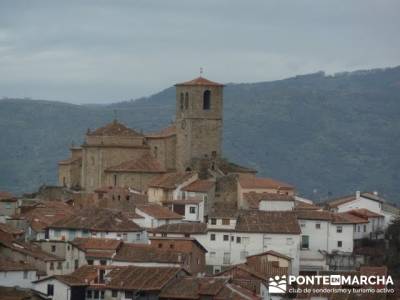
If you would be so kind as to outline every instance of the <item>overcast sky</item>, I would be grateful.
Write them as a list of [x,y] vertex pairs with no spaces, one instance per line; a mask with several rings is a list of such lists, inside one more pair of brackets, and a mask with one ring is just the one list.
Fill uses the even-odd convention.
[[0,97],[28,97],[77,103],[100,103],[113,102],[150,95],[181,81],[188,80],[198,76],[200,67],[204,68],[206,78],[221,82],[244,82],[267,81],[323,70],[329,73],[341,71],[400,65],[400,1],[370,0],[316,0],[310,1],[296,0],[256,1],[212,0],[208,1],[134,0],[80,0],[74,1],[38,0],[32,1],[0,0]]

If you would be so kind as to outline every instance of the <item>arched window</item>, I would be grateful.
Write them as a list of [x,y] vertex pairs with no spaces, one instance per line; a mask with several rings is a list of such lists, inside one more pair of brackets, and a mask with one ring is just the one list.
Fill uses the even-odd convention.
[[189,96],[188,92],[186,92],[185,97],[185,109],[188,109],[189,105]]
[[203,109],[205,110],[209,110],[211,107],[211,92],[208,90],[206,90],[203,95]]
[[181,93],[180,96],[180,109],[183,110],[184,106],[184,93]]

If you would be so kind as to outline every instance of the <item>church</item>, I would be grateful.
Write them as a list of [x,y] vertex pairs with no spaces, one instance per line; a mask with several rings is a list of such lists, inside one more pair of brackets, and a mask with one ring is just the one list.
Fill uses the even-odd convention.
[[84,142],[80,147],[72,147],[70,158],[59,162],[59,185],[72,189],[80,190],[89,193],[106,186],[130,188],[145,193],[150,182],[156,178],[166,174],[177,175],[188,172],[197,173],[202,179],[214,178],[234,173],[254,175],[256,171],[229,162],[222,158],[223,98],[223,84],[217,83],[201,77],[185,82],[176,84],[176,115],[175,122],[170,126],[158,132],[143,134],[125,126],[116,120],[102,127],[92,131],[88,129]]

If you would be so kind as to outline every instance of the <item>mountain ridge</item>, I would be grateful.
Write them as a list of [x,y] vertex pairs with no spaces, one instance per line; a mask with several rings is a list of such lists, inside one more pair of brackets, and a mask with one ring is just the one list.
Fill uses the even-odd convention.
[[[362,190],[376,190],[397,201],[400,190],[396,183],[400,178],[400,158],[397,153],[400,147],[400,67],[390,68],[337,73],[333,75],[326,75],[322,72],[302,75],[276,81],[250,83],[226,84],[224,96],[224,154],[233,161],[257,169],[262,176],[273,177],[296,185],[302,195],[318,200]],[[147,97],[142,97],[135,100],[102,105],[80,105],[44,100],[0,100],[0,130],[4,133],[0,137],[0,171],[0,190],[10,190],[16,193],[33,191],[42,183],[55,184],[57,162],[68,155],[68,147],[71,143],[80,144],[87,128],[96,128],[113,119],[115,110],[118,119],[133,128],[147,132],[157,130],[168,125],[175,117],[175,92],[173,86]]]

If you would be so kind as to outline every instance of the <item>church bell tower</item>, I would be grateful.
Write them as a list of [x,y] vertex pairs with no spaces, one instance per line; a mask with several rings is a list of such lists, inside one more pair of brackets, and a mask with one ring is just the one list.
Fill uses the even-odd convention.
[[222,131],[223,121],[223,85],[209,80],[203,77],[199,77],[195,79],[187,82],[176,84],[176,126],[177,138],[176,169],[179,171],[185,171],[190,169],[195,160],[207,159],[212,160],[217,160],[221,154]]

